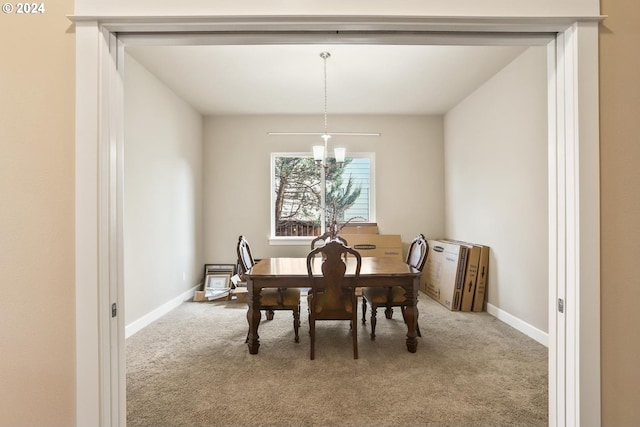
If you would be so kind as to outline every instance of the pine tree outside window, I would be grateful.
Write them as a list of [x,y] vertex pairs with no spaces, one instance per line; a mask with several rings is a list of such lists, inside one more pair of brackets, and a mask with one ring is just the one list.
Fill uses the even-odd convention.
[[[328,165],[326,169],[316,164],[310,154],[290,153],[272,153],[272,207],[271,236],[276,238],[287,238],[294,239],[322,235],[334,220],[341,224],[350,220],[354,222],[375,222],[373,174],[374,158],[373,153],[351,153],[342,165],[336,164],[335,159],[328,159]],[[324,201],[321,194],[326,188]],[[323,190],[323,173],[325,185]]]

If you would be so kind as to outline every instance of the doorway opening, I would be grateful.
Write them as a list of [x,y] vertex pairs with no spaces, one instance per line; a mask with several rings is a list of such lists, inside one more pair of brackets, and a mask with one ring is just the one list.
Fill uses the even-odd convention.
[[[550,310],[555,313],[557,295],[571,292],[571,280],[575,280],[577,256],[576,243],[572,238],[576,228],[574,205],[567,206],[577,184],[573,180],[577,175],[577,171],[566,165],[574,160],[576,153],[571,150],[574,141],[566,142],[567,132],[567,118],[565,114],[557,114],[559,110],[566,112],[566,105],[558,105],[558,98],[567,99],[566,93],[574,90],[564,77],[555,80],[550,90],[553,105],[550,115],[555,117],[550,128],[550,216],[550,288],[549,292]],[[123,287],[122,266],[122,212],[116,207],[122,196],[122,159],[115,154],[122,153],[122,112],[118,102],[122,94],[120,71],[115,66],[115,58],[124,52],[123,37],[117,37],[114,31],[105,38],[115,47],[113,55],[107,53],[102,59],[108,72],[105,83],[109,82],[107,109],[102,112],[112,118],[103,124],[112,123],[104,131],[99,146],[107,147],[112,142],[115,152],[106,150],[99,154],[100,163],[107,167],[102,169],[97,187],[102,189],[107,198],[102,200],[99,210],[106,212],[105,219],[109,218],[96,246],[110,248],[100,261],[110,274],[100,276],[97,297],[101,307],[110,306],[112,301],[122,304]],[[101,308],[100,327],[102,331],[100,341],[105,349],[104,342],[116,343],[110,357],[112,363],[102,364],[100,377],[111,379],[101,383],[111,385],[105,390],[110,397],[110,403],[101,402],[110,408],[106,413],[114,420],[122,417],[124,393],[122,382],[125,370],[122,362],[124,319],[104,321],[107,311]],[[564,358],[568,356],[564,344],[566,338],[564,317],[559,320],[550,313],[550,377],[556,379],[561,378],[560,393],[554,388],[558,386],[555,380],[550,382],[550,402],[550,425],[558,419],[564,420],[565,396],[577,390],[564,390],[565,375],[572,379],[571,373],[566,371]],[[572,48],[563,42],[567,34],[557,36],[552,58],[565,58],[565,49]],[[382,43],[383,35],[369,34],[370,40]],[[145,37],[153,39],[153,35],[130,35],[141,40]],[[560,69],[565,73],[563,61],[554,71],[554,75]],[[512,43],[517,36],[502,36]],[[569,345],[569,357],[574,357],[573,350]],[[474,40],[474,35],[465,34],[464,37]],[[561,366],[556,368],[559,353]],[[533,38],[549,37],[546,33]],[[569,275],[569,289],[565,289]],[[558,414],[558,407],[562,408],[562,413]],[[487,36],[481,35],[482,43]],[[557,399],[562,399],[557,406]],[[557,282],[561,276],[562,283]]]

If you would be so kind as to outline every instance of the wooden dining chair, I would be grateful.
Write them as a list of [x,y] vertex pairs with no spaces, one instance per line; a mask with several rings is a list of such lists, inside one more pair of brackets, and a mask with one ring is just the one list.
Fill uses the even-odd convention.
[[[311,292],[308,296],[308,301],[310,332],[310,357],[312,361],[315,357],[315,325],[317,320],[350,320],[354,359],[358,359],[357,334],[357,299],[355,295],[355,290],[360,273],[361,263],[361,257],[358,252],[336,240],[332,240],[325,245],[312,250],[307,257],[307,270],[311,287]],[[357,262],[353,281],[345,285],[346,262],[343,256],[345,253],[352,254]],[[314,276],[313,270],[316,254],[322,254],[321,267],[322,277]]]
[[[295,335],[295,343],[299,342],[300,310],[300,295],[301,293],[299,288],[263,288],[261,291],[261,308],[265,310],[267,320],[273,320],[275,310],[293,310],[293,323]],[[240,268],[240,276],[244,279],[243,275],[256,263],[253,258],[248,240],[241,234],[237,244],[238,263]]]
[[[405,309],[407,305],[404,288],[399,286],[391,287],[366,287],[362,289],[362,323],[366,325],[366,319],[367,301],[371,306],[371,340],[375,340],[375,331],[377,320],[377,309],[380,305],[385,307],[385,315],[387,319],[391,319],[393,315],[393,307],[400,307],[404,319],[406,324]],[[421,271],[425,264],[428,251],[428,244],[424,235],[420,234],[411,241],[407,254],[406,263],[415,268]],[[419,325],[416,325],[417,335],[421,337]],[[418,313],[416,308],[416,317],[417,319]]]

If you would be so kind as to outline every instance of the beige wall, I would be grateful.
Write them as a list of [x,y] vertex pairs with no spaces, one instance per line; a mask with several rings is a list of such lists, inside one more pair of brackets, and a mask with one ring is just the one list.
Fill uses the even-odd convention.
[[150,312],[184,294],[201,282],[203,263],[203,229],[202,202],[203,188],[202,171],[203,123],[202,116],[127,54],[125,60],[125,103],[124,186],[124,252],[125,324],[130,325]]
[[548,334],[548,249],[547,70],[546,47],[531,47],[445,115],[445,169],[446,237],[483,244],[491,247],[487,300],[489,304]]
[[64,15],[73,13],[73,1],[61,0],[46,3],[45,13],[41,15],[0,14],[0,145],[0,316],[0,426],[70,426],[74,424],[75,396],[75,372],[74,223],[74,36],[72,24]]
[[601,236],[602,281],[601,286],[602,392],[602,413],[604,426],[640,426],[640,368],[637,363],[640,358],[640,287],[638,277],[637,256],[640,251],[640,139],[640,57],[637,53],[640,45],[640,3],[624,0],[602,0],[602,13],[608,16],[600,27],[600,44],[601,214],[602,221]]
[[[268,241],[270,226],[270,153],[275,152],[311,152],[311,146],[317,143],[317,137],[267,136],[268,131],[307,130],[322,126],[322,116],[224,116],[207,118],[205,122],[204,171],[205,185],[205,250],[207,262],[236,262],[235,248],[239,234],[245,234],[251,243],[254,257],[259,258],[270,256],[304,256],[308,251],[308,246],[270,246]],[[406,245],[418,232],[430,236],[440,236],[444,231],[443,141],[441,117],[413,116],[330,116],[330,125],[336,129],[353,129],[370,132],[381,132],[381,137],[333,137],[331,143],[344,144],[348,152],[375,152],[377,222],[381,233],[400,234]]]

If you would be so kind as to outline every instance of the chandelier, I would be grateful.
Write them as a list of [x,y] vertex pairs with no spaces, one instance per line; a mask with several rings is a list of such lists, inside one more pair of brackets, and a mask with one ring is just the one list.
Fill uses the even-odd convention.
[[[269,132],[268,135],[319,135],[323,140],[323,145],[316,145],[312,147],[314,159],[319,166],[323,166],[326,170],[328,166],[327,162],[328,142],[332,135],[341,136],[380,136],[380,132],[329,132],[328,127],[328,105],[327,82],[327,59],[332,56],[329,52],[324,51],[319,54],[323,61],[323,76],[324,98],[324,128],[323,132]],[[333,149],[336,163],[341,164],[345,161],[346,149],[342,147],[337,147]]]

